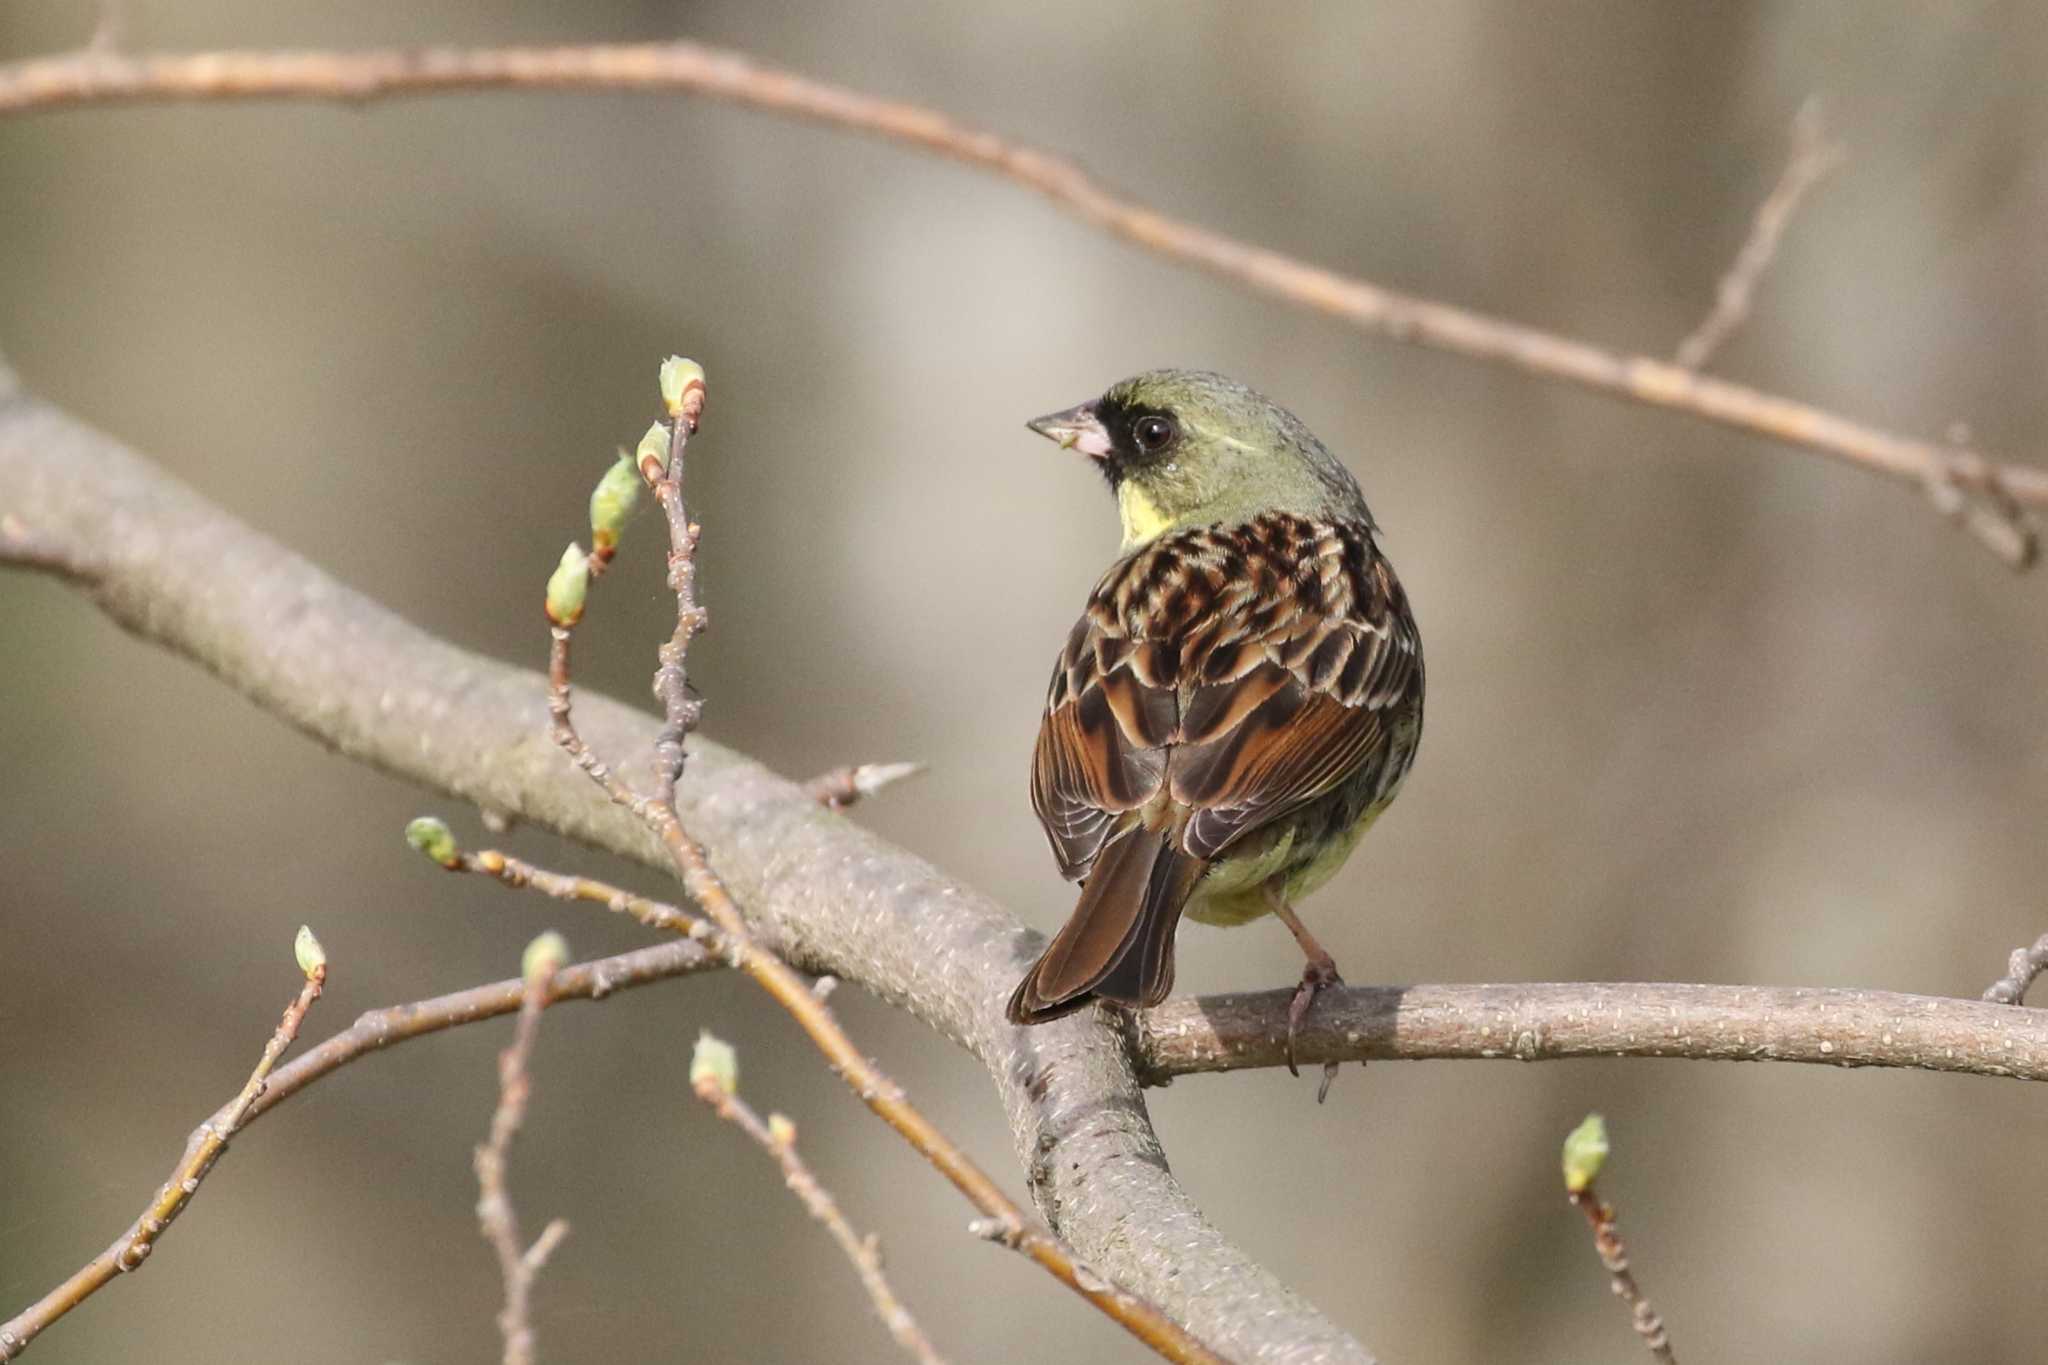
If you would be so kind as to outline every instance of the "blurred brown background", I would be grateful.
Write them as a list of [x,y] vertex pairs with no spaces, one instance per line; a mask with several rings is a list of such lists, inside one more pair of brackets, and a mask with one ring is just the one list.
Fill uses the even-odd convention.
[[[692,658],[712,734],[799,776],[846,760],[923,758],[933,771],[858,816],[1051,927],[1070,905],[1026,804],[1025,767],[1051,656],[1116,537],[1099,481],[1020,426],[1139,367],[1186,362],[1241,375],[1297,409],[1358,471],[1422,618],[1432,677],[1427,741],[1403,800],[1309,917],[1355,980],[1653,979],[1838,984],[1974,996],[2048,921],[2048,578],[2015,578],[1904,489],[1810,456],[1351,332],[1146,258],[1006,185],[886,146],[680,99],[486,94],[376,105],[132,108],[0,121],[0,348],[29,382],[371,594],[468,646],[538,665],[537,593],[610,450],[648,420],[653,360],[678,348],[709,366],[714,414],[692,475],[715,625]],[[1667,353],[1705,310],[1812,92],[1852,157],[1804,211],[1722,371],[1915,434],[1966,421],[1987,449],[2028,460],[2048,449],[2048,11],[2036,6],[1513,4],[866,6],[647,3],[361,6],[128,0],[135,49],[700,37],[1061,148],[1162,207],[1378,280],[1628,349]],[[1378,1066],[1344,1076],[1326,1109],[1281,1072],[1182,1081],[1153,1106],[1176,1170],[1223,1228],[1394,1362],[1640,1358],[1555,1175],[1558,1138],[1589,1107],[1608,1113],[1621,1150],[1607,1189],[1686,1360],[2039,1360],[2047,1103],[2023,1085],[1911,1074],[1620,1062]],[[377,1005],[504,975],[547,924],[586,955],[639,941],[603,918],[432,875],[398,840],[405,818],[433,808],[474,836],[476,816],[335,759],[187,666],[128,640],[51,582],[0,577],[0,1311],[13,1312],[107,1242],[168,1170],[188,1129],[238,1085],[293,986],[291,931],[312,922],[336,964],[312,1036]],[[1022,1263],[965,1236],[966,1207],[846,1096],[784,1020],[738,982],[703,978],[549,1016],[513,1184],[530,1227],[560,1213],[576,1230],[540,1284],[535,1315],[548,1360],[893,1360],[850,1272],[758,1154],[686,1095],[687,1041],[708,1024],[740,1046],[746,1094],[799,1120],[805,1148],[861,1226],[879,1230],[907,1301],[956,1360],[1131,1361],[1140,1350]],[[502,1024],[412,1045],[348,1069],[247,1134],[152,1260],[39,1342],[34,1359],[445,1361],[495,1358],[496,1272],[473,1227],[469,1155],[490,1111]],[[945,1124],[1021,1192],[1002,1119],[979,1067],[900,1015],[842,996],[851,1027]],[[585,681],[639,699],[670,609],[644,522],[587,635]],[[1283,931],[1184,933],[1184,989],[1281,985],[1299,964]],[[23,57],[83,42],[90,5],[8,0],[0,54]],[[657,883],[526,832],[511,847],[557,863]]]

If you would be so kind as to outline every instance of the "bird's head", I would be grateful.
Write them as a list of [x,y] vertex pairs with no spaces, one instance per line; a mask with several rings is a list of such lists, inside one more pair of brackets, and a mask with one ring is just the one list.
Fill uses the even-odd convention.
[[1099,398],[1028,422],[1031,429],[1096,461],[1117,496],[1127,551],[1171,530],[1234,521],[1277,510],[1309,516],[1371,520],[1353,476],[1293,414],[1242,384],[1212,372],[1158,369],[1118,382]]

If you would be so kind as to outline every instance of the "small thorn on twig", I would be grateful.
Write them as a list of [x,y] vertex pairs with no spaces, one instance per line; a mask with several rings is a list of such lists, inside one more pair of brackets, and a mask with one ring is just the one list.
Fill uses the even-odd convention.
[[876,795],[885,788],[923,773],[927,766],[917,762],[894,762],[843,766],[819,775],[804,783],[804,790],[815,800],[833,810],[843,810],[865,799]]

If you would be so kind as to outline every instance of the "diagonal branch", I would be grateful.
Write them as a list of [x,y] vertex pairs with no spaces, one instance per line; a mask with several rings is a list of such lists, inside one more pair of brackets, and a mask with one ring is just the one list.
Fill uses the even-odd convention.
[[[764,1121],[730,1084],[722,1081],[716,1069],[693,1066],[692,1087],[697,1096],[722,1119],[733,1124],[775,1160],[783,1172],[785,1183],[829,1234],[856,1271],[876,1311],[899,1344],[922,1365],[945,1365],[944,1360],[897,1296],[884,1271],[878,1239],[873,1234],[861,1238],[795,1147],[795,1125],[778,1112]],[[711,1040],[708,1034],[699,1044],[700,1053]]]
[[1031,190],[1077,218],[1162,257],[1205,269],[1251,289],[1377,334],[1684,414],[1845,461],[1920,488],[1971,498],[1970,513],[1953,518],[2014,567],[2029,566],[2038,548],[2027,508],[2048,507],[2048,468],[1997,463],[1976,451],[1894,434],[1788,398],[1696,373],[1682,364],[1618,352],[1441,302],[1403,294],[1170,216],[1098,183],[1070,159],[964,124],[934,109],[879,98],[754,61],[741,53],[686,42],[529,48],[272,52],[252,51],[136,56],[94,50],[0,65],[0,114],[143,101],[265,99],[363,100],[484,89],[613,90],[694,95],[869,135],[968,164]]
[[120,1275],[140,1268],[170,1224],[184,1211],[233,1138],[260,1112],[259,1105],[268,1090],[276,1063],[297,1037],[306,1015],[322,995],[327,977],[326,958],[309,929],[301,928],[298,952],[305,983],[284,1012],[241,1091],[191,1132],[179,1164],[132,1225],[106,1249],[31,1306],[0,1325],[0,1362],[15,1360],[42,1331]]
[[[1271,1362],[1369,1362],[1367,1350],[1221,1235],[1169,1173],[1120,1034],[1085,1016],[1020,1031],[1003,1018],[1002,1002],[1040,940],[995,902],[822,807],[800,787],[701,737],[677,793],[679,814],[708,849],[759,941],[798,967],[851,981],[919,1017],[978,1057],[993,1078],[1038,1208],[1084,1264],[1160,1308],[1226,1357]],[[74,544],[98,559],[102,570],[86,591],[118,624],[197,660],[231,687],[345,756],[523,821],[666,869],[669,857],[646,826],[584,779],[548,738],[544,681],[535,673],[474,656],[422,632],[216,508],[110,439],[25,394],[0,370],[0,507],[44,543]],[[579,731],[602,753],[646,752],[658,725],[641,710],[596,695],[578,703]]]

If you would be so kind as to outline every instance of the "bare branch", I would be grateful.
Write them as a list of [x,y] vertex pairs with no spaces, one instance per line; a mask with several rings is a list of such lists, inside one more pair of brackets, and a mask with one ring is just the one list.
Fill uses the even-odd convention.
[[925,1365],[945,1365],[941,1357],[896,1294],[886,1278],[877,1239],[860,1237],[795,1149],[795,1126],[777,1113],[765,1121],[733,1090],[721,1085],[713,1074],[693,1075],[693,1091],[721,1118],[735,1125],[780,1164],[786,1184],[804,1204],[808,1212],[825,1227],[854,1268],[887,1329],[905,1350]]
[[[1850,989],[1634,983],[1579,983],[1339,988],[1324,992],[1296,1037],[1296,1054],[1303,1062],[1435,1058],[1508,1058],[1527,1061],[1580,1057],[1633,1056],[1895,1067],[2048,1081],[2048,1014],[1968,1000]],[[1284,1065],[1288,990],[1171,1000],[1143,1016],[1137,1050],[1141,1074],[1154,1084],[1182,1074]]]
[[1845,150],[1825,138],[1819,99],[1809,97],[1793,121],[1791,155],[1775,187],[1758,208],[1749,235],[1729,270],[1720,280],[1713,309],[1678,347],[1675,363],[1686,370],[1699,370],[1748,318],[1757,284],[1773,262],[1785,231],[1807,193],[1843,162]]
[[2044,934],[2032,946],[2014,949],[2010,956],[2007,975],[1988,987],[1981,998],[1992,1003],[2015,1006],[2023,1005],[2025,995],[2035,978],[2048,968],[2048,934]]
[[550,1001],[552,982],[566,953],[557,936],[543,936],[529,948],[521,983],[521,996],[514,1038],[498,1057],[499,1094],[485,1142],[476,1148],[473,1162],[479,1188],[477,1211],[481,1232],[497,1258],[506,1299],[498,1317],[505,1365],[533,1365],[534,1337],[530,1317],[531,1286],[550,1253],[568,1233],[566,1221],[553,1219],[531,1247],[522,1246],[517,1215],[506,1184],[511,1142],[522,1127],[531,1092],[529,1063],[538,1035],[540,1017]]
[[300,953],[305,980],[296,998],[290,1003],[241,1091],[191,1133],[177,1168],[135,1222],[105,1250],[43,1298],[0,1327],[0,1362],[16,1359],[41,1332],[119,1275],[139,1268],[169,1225],[183,1212],[230,1141],[256,1113],[275,1064],[296,1037],[306,1015],[321,994],[327,977],[325,961],[309,931],[301,930],[301,944],[311,943],[310,956],[303,946]]
[[1632,1324],[1653,1358],[1662,1365],[1676,1365],[1676,1357],[1663,1321],[1634,1278],[1626,1247],[1616,1223],[1614,1208],[1600,1200],[1591,1183],[1583,1189],[1568,1194],[1569,1201],[1583,1213],[1592,1232],[1596,1251],[1609,1274],[1611,1291],[1630,1309]]
[[1410,296],[1173,218],[1103,186],[1065,157],[1005,139],[929,108],[881,99],[757,62],[738,52],[680,42],[528,48],[331,52],[234,52],[138,56],[89,51],[0,65],[0,113],[140,101],[258,99],[360,100],[481,89],[616,90],[689,94],[857,132],[962,162],[1032,190],[1079,219],[1162,257],[1211,271],[1253,290],[1381,335],[1681,413],[1839,459],[1920,487],[1947,484],[1980,500],[1982,514],[1958,522],[2016,568],[2032,563],[2037,542],[2031,525],[2009,520],[2003,535],[1984,532],[2009,506],[2048,507],[2048,469],[1996,463],[1979,453],[1882,431],[1799,402],[1696,373],[1676,363],[1619,353],[1441,302]]

